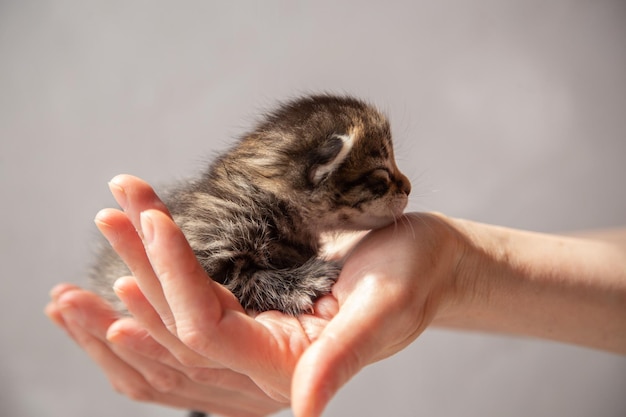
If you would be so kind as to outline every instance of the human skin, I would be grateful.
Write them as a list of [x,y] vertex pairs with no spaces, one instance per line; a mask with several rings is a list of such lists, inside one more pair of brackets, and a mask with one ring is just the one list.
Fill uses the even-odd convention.
[[136,177],[120,176],[111,181],[111,189],[123,211],[108,209],[99,212],[95,223],[132,270],[133,276],[122,278],[114,287],[134,317],[119,319],[105,302],[87,291],[65,283],[55,288],[46,311],[102,368],[115,388],[132,398],[179,407],[210,411],[232,416],[261,416],[291,405],[296,417],[318,417],[337,390],[364,367],[404,349],[430,325],[539,337],[626,354],[626,229],[590,235],[583,239],[526,232],[425,213],[409,214],[386,228],[373,231],[347,245],[338,245],[338,252],[346,255],[343,270],[331,293],[317,301],[314,314],[292,317],[271,311],[249,317],[231,294],[206,276],[181,233],[150,186]]

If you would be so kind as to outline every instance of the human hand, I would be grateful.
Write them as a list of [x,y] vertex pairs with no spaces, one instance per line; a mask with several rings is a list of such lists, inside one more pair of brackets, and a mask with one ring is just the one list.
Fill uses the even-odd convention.
[[319,416],[328,402],[341,387],[365,366],[393,355],[409,345],[441,314],[457,301],[457,268],[460,262],[463,240],[448,219],[437,214],[413,213],[399,219],[397,223],[368,233],[349,253],[339,278],[331,292],[337,304],[337,311],[312,344],[302,355],[295,370],[292,385],[292,406],[296,416]]
[[[451,267],[456,264],[456,251],[450,249],[454,236],[444,218],[432,215],[414,215],[400,219],[395,225],[368,234],[348,256],[342,273],[331,294],[317,301],[314,314],[293,317],[274,312],[262,313],[253,318],[246,315],[231,293],[209,279],[200,267],[182,234],[169,217],[165,208],[149,186],[137,178],[122,175],[113,181],[112,189],[124,211],[104,210],[96,217],[99,228],[130,267],[135,278],[126,278],[116,283],[116,291],[136,320],[122,319],[109,328],[109,340],[114,345],[133,346],[135,351],[148,352],[147,344],[164,355],[152,359],[167,357],[184,376],[190,370],[217,370],[244,375],[257,385],[276,407],[290,402],[296,416],[318,416],[337,390],[364,366],[401,350],[417,337],[446,303],[454,283]],[[179,390],[177,399],[159,397],[154,400],[171,405],[198,408]],[[113,380],[116,370],[105,363],[103,367]],[[143,368],[131,358],[125,364]],[[119,332],[125,326],[132,331]]]
[[45,311],[49,318],[66,332],[102,369],[115,390],[134,400],[155,403],[179,408],[210,411],[228,416],[259,417],[276,412],[287,406],[283,403],[271,399],[246,376],[227,369],[218,369],[185,366],[151,337],[143,327],[133,318],[120,318],[108,303],[93,293],[70,284],[59,284],[51,292],[51,299]]

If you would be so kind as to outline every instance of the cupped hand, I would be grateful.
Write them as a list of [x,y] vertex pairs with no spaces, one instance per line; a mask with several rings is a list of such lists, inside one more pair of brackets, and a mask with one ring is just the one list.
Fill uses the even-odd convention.
[[[86,338],[96,340],[106,354],[122,361],[121,365],[93,356],[113,381],[121,370],[146,375],[159,369],[174,369],[182,379],[200,383],[197,375],[222,372],[220,378],[211,376],[212,388],[233,389],[231,408],[236,408],[237,394],[251,396],[264,404],[258,415],[270,413],[289,403],[297,417],[318,416],[339,388],[366,365],[394,354],[412,342],[450,301],[454,286],[454,267],[459,262],[456,234],[444,217],[430,214],[408,215],[386,228],[371,232],[356,244],[347,256],[343,270],[331,294],[318,300],[313,314],[292,317],[274,311],[248,316],[231,293],[210,279],[199,265],[186,240],[151,187],[139,178],[118,175],[111,183],[111,190],[124,211],[102,210],[95,219],[98,227],[131,269],[133,276],[120,279],[114,287],[134,318],[116,320],[97,297],[80,305],[100,320],[96,336],[79,323],[64,326],[73,334],[87,332]],[[177,399],[156,395],[152,400],[166,404],[212,411],[210,406],[198,407],[180,390],[176,390]],[[63,317],[59,303],[73,293],[77,298],[95,296],[73,288],[65,297],[57,297],[51,315],[57,322]],[[90,353],[90,341],[78,343]],[[102,337],[108,324],[108,340]],[[229,410],[225,415],[241,415]]]
[[169,351],[153,339],[142,325],[132,318],[120,318],[108,303],[93,293],[69,284],[59,284],[51,292],[51,299],[45,311],[51,320],[60,327],[99,365],[116,391],[134,400],[155,403],[183,409],[201,410],[234,417],[260,417],[276,412],[286,407],[285,403],[270,398],[248,377],[228,369],[185,366]]

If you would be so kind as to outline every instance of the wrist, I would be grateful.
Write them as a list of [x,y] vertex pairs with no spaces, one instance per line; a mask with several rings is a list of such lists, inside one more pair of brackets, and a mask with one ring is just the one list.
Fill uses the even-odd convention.
[[626,255],[624,248],[600,241],[587,240],[515,230],[456,219],[449,219],[450,224],[458,233],[458,260],[452,274],[452,290],[434,320],[434,324],[450,327],[529,336],[626,353]]
[[413,249],[413,253],[425,255],[427,259],[417,262],[421,265],[429,264],[431,268],[419,269],[420,274],[416,279],[431,278],[425,281],[421,290],[429,294],[428,300],[425,304],[424,319],[426,327],[431,324],[451,326],[457,317],[462,317],[470,306],[481,296],[476,287],[474,276],[469,270],[474,269],[473,265],[480,263],[478,254],[472,240],[469,222],[448,217],[440,213],[417,213],[407,216],[412,221],[413,241],[417,242],[417,247]]
[[433,320],[433,324],[446,327],[466,327],[465,322],[468,317],[468,312],[473,310],[474,306],[484,304],[489,292],[485,284],[480,278],[479,270],[489,266],[495,255],[490,255],[490,251],[485,242],[485,237],[475,223],[464,220],[448,217],[438,214],[437,218],[446,225],[447,231],[444,241],[444,251],[449,253],[449,263],[441,281],[440,302]]
[[[457,260],[451,273],[453,285],[444,308],[442,308],[434,322],[441,326],[495,332],[526,333],[518,321],[527,316],[523,310],[531,308],[534,294],[544,291],[541,287],[547,285],[546,276],[546,268],[542,266],[544,254],[539,247],[543,242],[531,233],[459,219],[448,219],[457,234]],[[525,326],[531,325],[529,320]]]

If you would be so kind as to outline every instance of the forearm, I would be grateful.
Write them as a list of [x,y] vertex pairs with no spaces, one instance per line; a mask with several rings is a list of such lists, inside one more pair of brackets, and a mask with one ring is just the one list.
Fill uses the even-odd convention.
[[466,244],[465,253],[456,270],[456,295],[434,320],[436,324],[471,329],[510,333],[537,337],[592,347],[626,354],[626,239],[622,233],[596,233],[585,239],[532,233],[457,220],[451,220],[457,227]]

